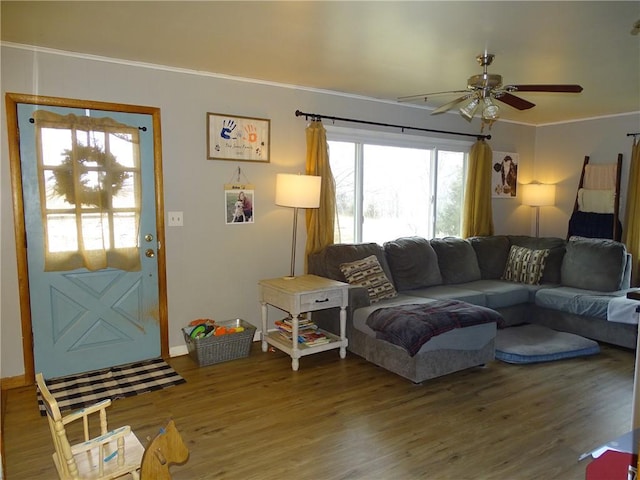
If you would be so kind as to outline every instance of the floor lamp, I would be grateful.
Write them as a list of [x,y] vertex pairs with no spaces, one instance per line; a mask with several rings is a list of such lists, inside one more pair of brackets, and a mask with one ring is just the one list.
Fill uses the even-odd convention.
[[555,203],[555,185],[549,184],[544,184],[537,182],[522,185],[522,203],[525,205],[531,206],[536,208],[536,237],[539,237],[539,212],[541,206],[553,206]]
[[277,174],[276,183],[276,196],[275,201],[276,205],[294,208],[293,231],[291,257],[291,265],[290,276],[285,278],[291,279],[295,277],[295,264],[296,242],[298,211],[299,208],[318,208],[320,200],[321,180],[320,176],[285,174]]

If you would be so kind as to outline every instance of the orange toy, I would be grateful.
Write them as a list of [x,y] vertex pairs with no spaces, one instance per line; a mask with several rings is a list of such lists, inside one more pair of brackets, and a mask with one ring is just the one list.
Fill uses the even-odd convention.
[[219,326],[215,328],[214,335],[217,336],[224,335],[228,332],[227,331],[226,327],[222,326]]

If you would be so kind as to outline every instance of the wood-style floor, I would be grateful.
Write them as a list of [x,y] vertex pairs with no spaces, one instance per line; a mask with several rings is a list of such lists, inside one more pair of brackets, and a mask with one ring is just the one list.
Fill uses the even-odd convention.
[[[578,455],[628,431],[631,421],[634,352],[604,345],[598,356],[525,366],[509,365],[496,361],[486,367],[467,370],[415,385],[350,353],[341,361],[336,350],[301,358],[299,371],[292,372],[290,358],[280,352],[262,353],[258,343],[254,343],[249,358],[200,368],[187,355],[169,361],[188,383],[156,392],[114,401],[110,410],[110,427],[129,424],[143,442],[172,416],[190,450],[190,459],[185,465],[172,467],[173,479],[312,479],[316,480],[333,479],[474,479],[584,479],[587,460],[578,463]],[[53,449],[46,419],[39,416],[34,387],[6,391],[4,429],[6,480],[57,479],[50,455]]]

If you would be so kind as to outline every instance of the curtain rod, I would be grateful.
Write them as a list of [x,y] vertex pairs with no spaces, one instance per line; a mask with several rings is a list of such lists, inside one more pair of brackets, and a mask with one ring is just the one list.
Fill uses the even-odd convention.
[[626,136],[632,136],[637,137],[635,136],[640,136],[640,132],[636,133],[627,133]]
[[465,136],[478,138],[478,140],[491,139],[491,135],[474,134],[439,130],[416,127],[397,125],[354,119],[337,117],[318,114],[301,112],[300,110],[296,110],[295,115],[296,117],[303,116],[307,119],[317,120],[324,119],[333,120],[371,125],[395,128],[399,128],[403,130],[413,130],[443,134]]

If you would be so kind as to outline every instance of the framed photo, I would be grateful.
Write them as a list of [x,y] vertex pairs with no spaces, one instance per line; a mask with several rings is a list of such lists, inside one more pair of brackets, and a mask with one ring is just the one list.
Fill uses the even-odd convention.
[[224,188],[225,200],[225,220],[226,224],[238,225],[241,224],[250,224],[254,223],[254,187],[250,184],[225,184]]
[[501,152],[493,152],[492,187],[492,198],[516,198],[517,190],[517,176],[519,157],[517,153]]
[[270,159],[270,120],[215,113],[207,113],[207,159],[216,160],[263,162],[268,163]]

